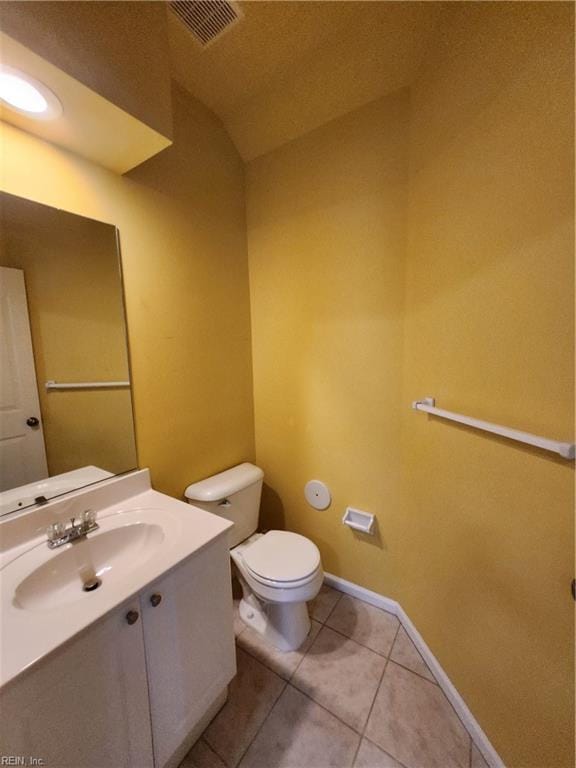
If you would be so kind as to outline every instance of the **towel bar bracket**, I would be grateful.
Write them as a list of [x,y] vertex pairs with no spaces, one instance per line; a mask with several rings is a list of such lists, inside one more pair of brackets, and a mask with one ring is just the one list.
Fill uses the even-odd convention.
[[414,401],[413,400],[412,407],[414,410],[418,410],[418,405],[424,405],[430,407],[435,407],[435,398],[431,397],[425,397],[420,400]]

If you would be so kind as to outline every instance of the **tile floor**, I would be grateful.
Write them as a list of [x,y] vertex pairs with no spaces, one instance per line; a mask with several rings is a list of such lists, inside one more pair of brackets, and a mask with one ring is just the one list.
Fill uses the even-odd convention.
[[420,655],[395,616],[325,586],[310,607],[312,631],[300,650],[284,654],[265,645],[259,635],[235,618],[238,672],[230,687],[228,701],[181,764],[180,768],[353,768],[487,768],[486,763]]

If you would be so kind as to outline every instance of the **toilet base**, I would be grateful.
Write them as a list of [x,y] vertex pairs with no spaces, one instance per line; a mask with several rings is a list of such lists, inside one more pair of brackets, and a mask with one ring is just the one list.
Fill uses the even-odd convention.
[[308,635],[311,625],[306,602],[282,603],[270,603],[259,600],[253,593],[247,595],[243,583],[244,597],[240,600],[239,613],[242,621],[264,637],[271,645],[284,652],[297,650],[302,644]]

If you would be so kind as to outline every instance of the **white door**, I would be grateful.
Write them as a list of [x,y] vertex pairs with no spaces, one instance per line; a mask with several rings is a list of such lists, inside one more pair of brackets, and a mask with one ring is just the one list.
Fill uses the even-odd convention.
[[46,478],[48,474],[36,379],[32,344],[23,271],[19,269],[0,267],[0,492]]
[[236,673],[231,585],[228,544],[225,535],[157,581],[140,595],[141,601],[155,761],[155,766],[163,766],[173,758],[185,740]]
[[[2,726],[0,730],[0,755],[39,757],[46,768],[153,768],[153,755],[142,626],[138,613],[138,600],[134,599],[109,614],[2,688],[0,695]],[[128,623],[128,611],[133,612]]]

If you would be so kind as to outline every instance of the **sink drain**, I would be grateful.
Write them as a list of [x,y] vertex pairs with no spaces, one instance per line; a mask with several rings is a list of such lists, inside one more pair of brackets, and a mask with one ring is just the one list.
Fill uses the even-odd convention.
[[95,577],[95,578],[87,580],[83,585],[83,590],[87,592],[93,591],[97,589],[101,586],[102,582],[99,578]]

